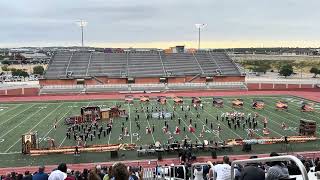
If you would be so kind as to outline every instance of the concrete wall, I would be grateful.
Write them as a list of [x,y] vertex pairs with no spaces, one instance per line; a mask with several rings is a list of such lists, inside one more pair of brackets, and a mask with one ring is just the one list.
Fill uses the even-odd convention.
[[185,79],[185,77],[169,77],[168,80],[169,85],[171,83],[182,83],[186,82]]
[[38,95],[39,91],[39,88],[17,88],[13,89],[4,89],[0,90],[0,96],[34,96]]
[[55,85],[76,85],[77,83],[78,82],[74,79],[69,79],[63,80],[57,79],[53,80],[55,79],[51,80],[53,79],[47,79],[43,80],[39,80],[39,84],[42,86]]
[[160,82],[160,78],[158,77],[154,78],[135,78],[135,84],[159,84]]
[[107,80],[107,84],[127,84],[127,79],[123,78],[122,79],[120,78],[110,78]]
[[214,77],[213,78],[213,82],[245,82],[245,76],[216,76]]
[[317,88],[314,85],[310,84],[279,84],[265,83],[261,82],[263,83],[247,83],[247,86],[249,90],[293,90],[306,89],[310,89]]

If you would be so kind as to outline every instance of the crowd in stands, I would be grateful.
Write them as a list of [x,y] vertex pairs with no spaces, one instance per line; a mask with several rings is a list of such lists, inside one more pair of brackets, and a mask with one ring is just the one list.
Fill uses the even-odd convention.
[[[102,167],[100,164],[90,169],[84,169],[82,172],[69,169],[65,163],[59,164],[57,168],[53,170],[49,174],[45,173],[45,166],[40,166],[37,172],[32,173],[28,171],[23,174],[19,174],[14,172],[9,173],[6,175],[1,176],[0,180],[140,180],[144,179],[143,174],[143,167],[127,167],[125,164],[118,162],[109,167]],[[170,177],[174,177],[182,179],[191,179],[191,175],[194,180],[231,180],[231,163],[228,156],[224,156],[222,162],[216,162],[212,163],[210,162],[202,164],[192,164],[192,162],[181,162],[181,165],[177,166],[172,165],[157,166],[152,174],[152,179],[161,178],[170,179]],[[243,166],[236,164],[234,168],[234,178],[237,180],[272,180],[293,179],[289,176],[296,175],[302,175],[297,165],[293,162],[274,161],[270,163],[248,163]],[[320,162],[319,158],[313,159],[307,159],[298,156],[298,157],[304,165],[307,172],[315,172],[313,178],[314,179],[320,179]],[[274,152],[273,152],[269,155],[272,157],[280,155]],[[250,159],[259,158],[256,156],[251,156]],[[314,171],[310,169],[314,167]]]

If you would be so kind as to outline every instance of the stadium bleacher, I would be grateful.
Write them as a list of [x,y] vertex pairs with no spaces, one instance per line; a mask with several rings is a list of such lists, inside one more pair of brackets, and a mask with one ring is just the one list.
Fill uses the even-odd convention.
[[86,52],[60,53],[55,54],[51,60],[45,74],[45,79],[69,78],[71,77],[78,78],[106,76],[111,77],[161,77],[185,75],[216,75],[218,71],[220,75],[240,75],[241,73],[237,66],[227,54],[205,51],[206,52],[186,53],[171,53],[167,54],[162,52],[135,52],[113,53]]

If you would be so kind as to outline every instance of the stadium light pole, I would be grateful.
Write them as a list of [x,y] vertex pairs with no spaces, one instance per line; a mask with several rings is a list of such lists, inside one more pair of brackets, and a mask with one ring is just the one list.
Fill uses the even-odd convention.
[[201,29],[205,28],[207,25],[208,24],[195,24],[195,25],[198,30],[198,50],[200,50],[200,46],[201,34]]
[[78,21],[78,25],[80,26],[81,30],[81,44],[83,48],[84,45],[84,27],[87,26],[88,22],[84,20],[82,20],[82,19]]

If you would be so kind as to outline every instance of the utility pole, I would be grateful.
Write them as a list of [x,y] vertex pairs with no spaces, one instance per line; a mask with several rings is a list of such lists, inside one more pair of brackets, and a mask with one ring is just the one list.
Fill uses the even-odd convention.
[[78,21],[78,25],[80,26],[81,30],[81,46],[84,47],[84,27],[89,23],[86,21],[81,19],[81,20]]
[[208,24],[195,24],[195,25],[198,30],[198,50],[200,50],[201,36],[201,29],[205,28],[207,25]]

